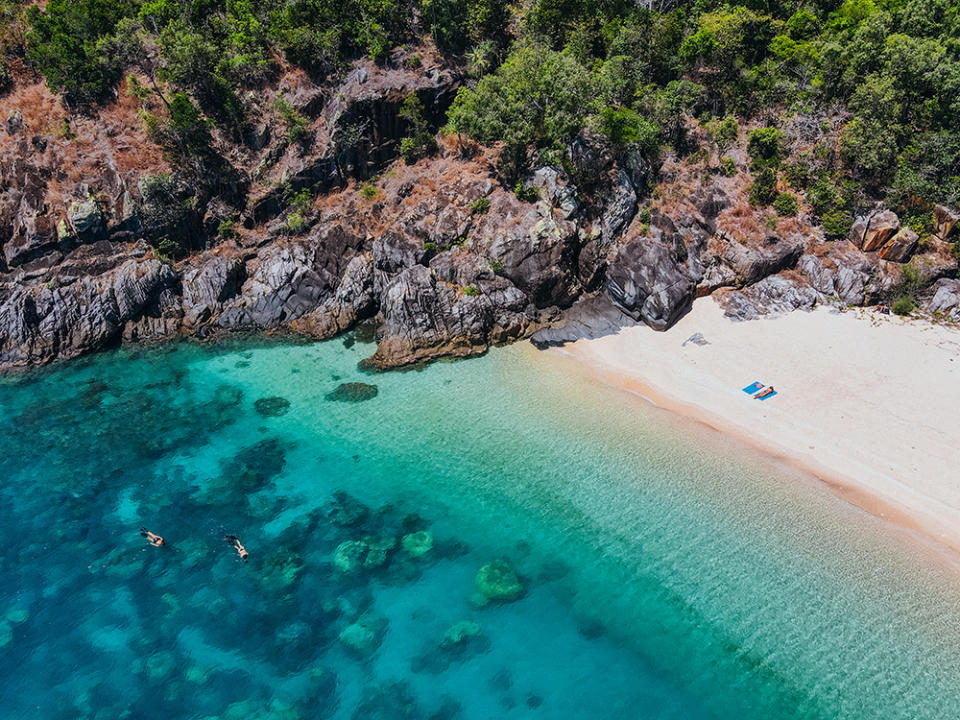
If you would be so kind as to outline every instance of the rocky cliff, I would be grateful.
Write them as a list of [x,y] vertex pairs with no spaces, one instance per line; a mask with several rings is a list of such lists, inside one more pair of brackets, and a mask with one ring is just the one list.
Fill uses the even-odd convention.
[[[642,155],[617,156],[599,137],[582,133],[555,164],[536,167],[521,181],[522,193],[505,186],[495,167],[496,148],[482,149],[456,137],[442,138],[438,152],[409,166],[397,156],[406,128],[399,106],[415,93],[435,131],[461,80],[455,70],[422,50],[415,70],[402,57],[384,66],[359,61],[335,86],[319,87],[292,70],[261,96],[247,98],[250,129],[244,138],[218,138],[219,160],[190,178],[171,171],[162,153],[143,133],[135,103],[124,95],[96,117],[69,115],[39,82],[26,77],[0,104],[0,351],[0,368],[46,363],[122,343],[283,329],[317,338],[329,338],[369,319],[376,323],[378,345],[370,366],[386,368],[447,356],[466,356],[541,331],[546,342],[567,337],[546,328],[591,326],[583,308],[595,307],[593,328],[617,325],[594,298],[605,297],[627,317],[665,331],[687,310],[695,297],[715,293],[731,317],[742,319],[830,302],[858,305],[884,301],[905,282],[921,279],[929,312],[960,318],[960,283],[948,239],[958,213],[938,207],[934,237],[923,240],[882,207],[858,219],[848,239],[828,242],[802,206],[798,217],[784,218],[751,207],[746,199],[747,173],[724,173],[706,156],[669,156],[655,169]],[[292,108],[305,125],[306,141],[285,131],[277,107]],[[187,253],[170,257],[163,243],[176,236]],[[745,166],[744,135],[731,153]]]

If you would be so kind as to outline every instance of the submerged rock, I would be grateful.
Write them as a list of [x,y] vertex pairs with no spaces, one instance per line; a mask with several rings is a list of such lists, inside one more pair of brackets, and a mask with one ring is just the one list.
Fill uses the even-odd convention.
[[176,667],[176,661],[172,653],[168,651],[159,651],[150,656],[147,660],[145,666],[145,670],[148,677],[151,681],[160,681],[171,675]]
[[197,685],[202,685],[209,681],[211,672],[209,668],[198,665],[192,665],[185,671],[185,678],[187,682]]
[[29,619],[30,614],[28,609],[20,607],[15,607],[8,611],[6,615],[6,620],[10,623],[15,625],[24,623]]
[[425,530],[412,533],[404,536],[401,542],[403,550],[412,558],[418,559],[426,555],[433,549],[434,541],[432,534]]
[[344,573],[352,573],[358,571],[362,565],[367,551],[367,546],[365,542],[361,540],[351,540],[341,543],[335,550],[333,556],[333,565],[340,571]]
[[326,398],[331,401],[344,402],[361,402],[373,399],[378,395],[378,389],[376,385],[358,382],[350,382],[339,385],[334,391],[327,393]]
[[266,590],[276,592],[283,592],[296,582],[303,567],[302,559],[295,553],[286,550],[282,550],[264,558],[261,570],[261,585]]
[[233,501],[242,495],[246,496],[264,488],[282,471],[285,464],[286,446],[279,439],[271,438],[243,448],[232,459],[222,462],[222,474],[209,483],[207,494],[210,498],[225,503]]
[[333,557],[333,564],[341,572],[348,574],[356,572],[362,568],[369,570],[377,569],[386,565],[389,555],[396,547],[397,543],[393,537],[381,537],[379,538],[365,538],[361,540],[351,540],[343,542],[335,549]]
[[386,684],[365,688],[360,702],[352,716],[352,720],[412,720],[423,716],[408,686],[400,681]]
[[327,514],[332,523],[341,527],[353,527],[361,524],[366,521],[369,516],[370,512],[368,507],[345,492],[337,491],[334,495],[331,506]]
[[393,538],[379,538],[366,541],[366,548],[367,552],[363,562],[364,569],[375,569],[384,566],[387,562],[389,553],[395,549],[397,541]]
[[257,413],[265,417],[273,417],[285,415],[288,411],[291,404],[288,399],[278,396],[268,397],[257,399],[254,405]]
[[458,622],[452,626],[446,631],[440,644],[440,648],[447,649],[458,646],[462,646],[467,643],[473,638],[480,636],[482,632],[482,626],[478,623],[467,620]]
[[350,650],[363,657],[369,656],[379,648],[388,623],[386,619],[373,613],[365,613],[354,623],[344,628],[339,635],[340,641]]
[[510,602],[519,599],[523,594],[525,589],[510,562],[502,558],[493,561],[481,567],[476,576],[475,581],[478,593],[473,598],[475,604],[481,607],[491,602]]
[[465,620],[459,622],[448,628],[439,644],[430,643],[421,654],[413,658],[411,662],[411,669],[417,673],[426,673],[438,674],[445,671],[454,662],[463,662],[477,654],[485,652],[490,649],[490,642],[483,634],[481,625],[473,621]]

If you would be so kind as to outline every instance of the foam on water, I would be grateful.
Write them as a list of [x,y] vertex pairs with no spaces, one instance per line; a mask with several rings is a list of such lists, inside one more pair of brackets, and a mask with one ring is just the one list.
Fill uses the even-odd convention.
[[[555,718],[960,718],[960,609],[956,576],[940,569],[879,521],[839,501],[810,479],[626,395],[573,377],[526,346],[511,347],[468,362],[436,364],[422,371],[364,375],[356,367],[371,346],[335,342],[311,345],[272,344],[118,352],[3,381],[0,402],[6,429],[0,440],[0,662],[2,715],[17,718]],[[383,564],[344,575],[331,562],[344,540],[392,541],[425,526],[437,543],[422,561],[394,547]],[[515,602],[475,606],[477,569],[496,558],[508,558],[527,589]],[[381,642],[368,657],[352,652],[337,636],[352,623],[375,625]],[[345,526],[328,514],[339,491],[370,507],[369,517]],[[480,624],[481,636],[453,647],[440,647],[446,630],[463,620]],[[141,524],[166,536],[170,548],[147,548],[137,532]],[[252,555],[245,565],[222,539],[238,534]],[[356,388],[330,395],[346,382],[376,384],[378,393],[361,400]]]

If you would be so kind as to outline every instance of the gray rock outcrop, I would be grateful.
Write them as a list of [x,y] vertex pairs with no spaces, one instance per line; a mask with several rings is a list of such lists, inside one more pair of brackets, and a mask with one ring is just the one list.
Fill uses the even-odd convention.
[[925,308],[928,312],[941,314],[956,320],[960,320],[960,280],[944,278],[939,280],[934,284],[932,298],[925,304]]
[[0,364],[7,366],[21,366],[45,362],[54,357],[69,358],[107,346],[121,337],[126,323],[140,318],[144,309],[159,299],[161,293],[176,284],[176,274],[170,266],[153,259],[129,259],[118,267],[96,276],[86,276],[62,287],[51,285],[28,286],[12,283],[0,286]]
[[719,305],[723,308],[725,315],[735,320],[751,320],[763,315],[784,313],[796,310],[812,310],[820,298],[815,289],[800,282],[798,278],[779,274],[768,277],[749,287],[741,290],[721,289],[714,296]]
[[666,330],[690,309],[694,295],[695,284],[686,267],[679,259],[675,247],[647,237],[633,237],[626,240],[616,253],[608,268],[606,290],[612,301],[628,315],[636,320],[641,320],[656,330]]

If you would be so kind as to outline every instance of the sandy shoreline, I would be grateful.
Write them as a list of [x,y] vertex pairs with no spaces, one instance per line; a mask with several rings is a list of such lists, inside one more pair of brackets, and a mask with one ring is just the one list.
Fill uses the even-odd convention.
[[[847,501],[935,543],[953,565],[960,567],[960,330],[858,310],[841,313],[827,308],[741,323],[729,321],[712,299],[704,298],[670,332],[658,333],[643,326],[625,328],[615,335],[573,343],[547,352],[572,357],[602,381],[637,394],[664,408],[695,419],[814,474]],[[741,391],[756,380],[774,386],[780,394],[762,403]],[[709,344],[683,343],[699,332]]]

